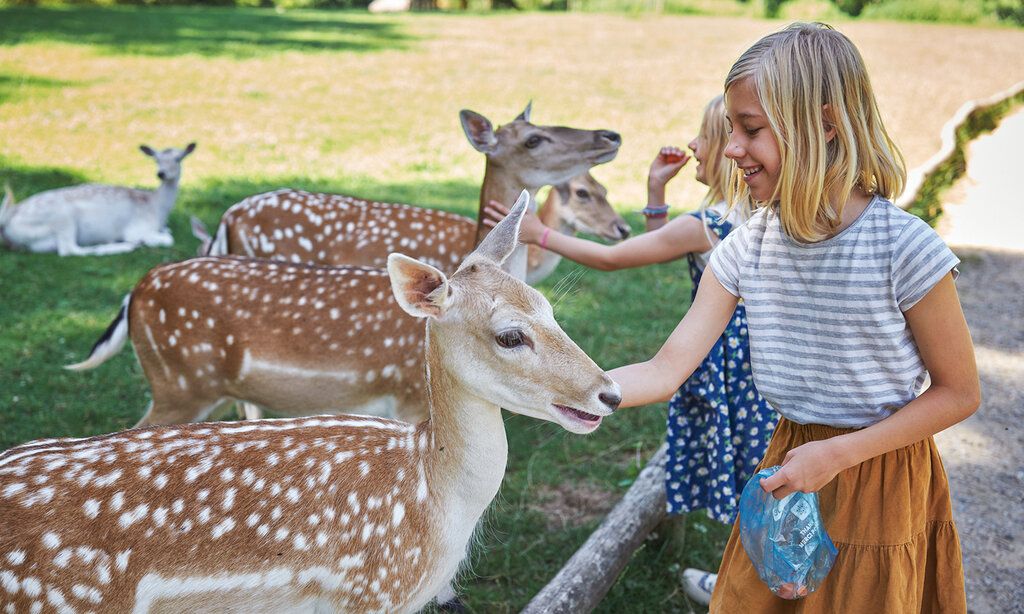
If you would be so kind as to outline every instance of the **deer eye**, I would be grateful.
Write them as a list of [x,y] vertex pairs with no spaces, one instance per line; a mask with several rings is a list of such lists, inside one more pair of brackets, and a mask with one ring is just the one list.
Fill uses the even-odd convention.
[[588,191],[584,189],[577,189],[576,192],[576,196],[581,199],[585,200],[590,198],[590,195]]
[[523,331],[518,329],[514,329],[498,333],[495,337],[497,344],[504,348],[513,349],[524,345],[528,345],[532,346]]
[[535,148],[540,145],[543,140],[542,136],[536,135],[530,137],[526,140],[524,144],[526,148],[531,149]]

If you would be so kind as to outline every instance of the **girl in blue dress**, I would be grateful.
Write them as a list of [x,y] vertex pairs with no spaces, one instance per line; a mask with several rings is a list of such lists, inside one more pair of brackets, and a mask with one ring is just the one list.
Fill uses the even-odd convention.
[[[749,360],[749,346],[744,305],[739,304],[730,323],[702,363],[670,400],[668,414],[666,483],[667,511],[673,515],[704,508],[711,518],[730,525],[735,520],[741,489],[762,459],[778,417],[754,387]],[[519,236],[523,242],[541,246],[584,265],[601,270],[617,270],[687,258],[695,297],[709,254],[716,244],[750,215],[750,207],[736,206],[726,215],[725,195],[730,178],[729,167],[722,153],[728,140],[723,99],[720,95],[707,104],[698,136],[687,145],[697,162],[696,179],[708,186],[708,191],[696,212],[667,220],[668,207],[665,203],[665,185],[690,159],[679,148],[664,147],[651,165],[648,182],[647,232],[616,245],[609,246],[552,231],[531,214],[523,220]],[[685,570],[682,584],[691,597],[707,605],[716,576],[699,570]],[[499,203],[491,202],[487,213],[498,220],[508,211]]]

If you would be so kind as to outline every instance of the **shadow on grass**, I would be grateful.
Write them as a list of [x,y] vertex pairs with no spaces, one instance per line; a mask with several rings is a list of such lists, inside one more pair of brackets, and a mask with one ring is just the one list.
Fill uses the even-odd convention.
[[389,49],[405,49],[412,38],[400,31],[394,22],[355,12],[301,11],[278,13],[273,10],[193,7],[125,7],[107,8],[85,7],[19,7],[0,10],[0,46],[39,42],[74,43],[92,45],[109,54],[169,56],[192,54],[215,56],[249,57],[290,50],[301,51],[368,52]]
[[62,89],[77,85],[77,83],[12,73],[0,73],[0,104],[28,97],[44,89]]

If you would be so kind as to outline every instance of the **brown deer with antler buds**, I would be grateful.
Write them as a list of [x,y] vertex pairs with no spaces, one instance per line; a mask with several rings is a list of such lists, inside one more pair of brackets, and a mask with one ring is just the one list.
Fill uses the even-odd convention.
[[[278,259],[297,263],[352,264],[381,267],[392,251],[408,252],[443,271],[452,271],[486,234],[486,227],[468,218],[438,210],[399,204],[367,201],[347,196],[285,189],[249,197],[225,211],[208,253],[212,255],[235,254]],[[572,180],[586,184],[585,174],[592,166],[613,160],[621,143],[620,134],[607,130],[591,130],[531,124],[530,105],[513,121],[495,130],[488,118],[465,109],[459,115],[465,133],[471,144],[487,158],[480,196],[480,212],[489,201],[512,202],[525,186],[532,199],[541,186],[564,184]],[[574,215],[569,218],[596,220],[597,228],[573,227],[617,240],[628,236],[628,227],[604,199],[603,209],[600,202],[579,203],[600,212],[599,222],[592,215]],[[520,246],[505,267],[522,280],[527,276],[526,246]],[[588,178],[597,186],[591,192],[607,193],[592,177]]]
[[418,425],[354,416],[307,418],[146,428],[84,439],[55,439],[32,442],[0,453],[0,601],[10,611],[201,612],[415,612],[451,582],[466,554],[476,523],[499,489],[508,451],[500,408],[558,423],[574,433],[592,432],[619,403],[619,389],[559,328],[544,297],[500,270],[500,263],[516,248],[518,223],[527,206],[525,197],[450,278],[433,267],[397,254],[389,258],[390,287],[404,311],[427,320],[424,350],[428,370],[430,419]]

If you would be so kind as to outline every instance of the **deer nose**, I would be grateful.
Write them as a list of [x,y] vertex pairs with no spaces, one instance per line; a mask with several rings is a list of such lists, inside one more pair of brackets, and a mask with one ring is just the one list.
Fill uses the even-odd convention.
[[621,239],[625,239],[629,237],[631,230],[627,225],[623,224],[619,224],[617,227]]
[[617,409],[621,401],[621,395],[614,393],[605,393],[603,392],[598,395],[599,400],[607,406],[613,412]]
[[615,144],[621,144],[622,139],[619,133],[613,131],[605,130],[599,130],[598,133],[600,138],[601,138]]
[[157,175],[160,180],[164,180],[166,176],[165,172],[161,171],[157,173]]

